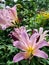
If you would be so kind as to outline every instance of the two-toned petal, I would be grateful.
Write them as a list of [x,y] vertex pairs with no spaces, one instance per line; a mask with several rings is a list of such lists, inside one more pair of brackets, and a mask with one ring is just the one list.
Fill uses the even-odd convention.
[[44,40],[38,44],[37,42],[37,48],[41,48],[45,46],[49,46],[47,41]]
[[30,38],[31,44],[34,46],[35,45],[37,40],[39,36],[39,34],[37,33],[36,33],[32,34],[32,36]]
[[16,54],[13,59],[13,62],[17,62],[20,61],[24,59],[24,53],[23,52],[19,52],[21,53]]
[[36,51],[33,55],[38,57],[45,58],[46,58],[47,60],[48,56],[45,52],[40,50],[36,50]]
[[13,47],[14,45],[15,47],[20,49],[21,50],[25,51],[27,47],[26,47],[24,43],[20,41],[14,41],[13,43]]

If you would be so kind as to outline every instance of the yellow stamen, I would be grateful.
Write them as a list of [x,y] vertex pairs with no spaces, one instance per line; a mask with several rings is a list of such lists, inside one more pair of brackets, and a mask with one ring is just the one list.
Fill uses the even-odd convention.
[[33,52],[34,54],[34,48],[30,46],[31,47],[28,47],[27,51],[30,56],[32,55]]

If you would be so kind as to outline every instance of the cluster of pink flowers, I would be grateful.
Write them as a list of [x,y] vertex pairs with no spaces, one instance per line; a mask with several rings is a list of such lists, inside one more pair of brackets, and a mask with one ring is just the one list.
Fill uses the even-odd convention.
[[[43,51],[39,49],[45,46],[49,46],[49,42],[46,41],[46,36],[48,36],[48,34],[47,34],[49,31],[47,31],[47,30],[43,32],[43,28],[41,26],[39,30],[39,31],[36,29],[34,29],[35,32],[31,35],[29,37],[29,33],[28,35],[26,28],[22,26],[23,27],[17,28],[15,28],[13,32],[12,30],[12,34],[16,39],[17,40],[13,41],[13,46],[15,46],[15,47],[20,49],[21,51],[17,54],[14,56],[13,61],[16,62],[20,61],[21,60],[30,58],[34,56],[37,56],[42,58],[46,58],[47,60],[48,56],[44,51]],[[16,6],[15,6],[11,8],[0,9],[0,28],[4,29],[3,30],[9,27],[9,26],[13,26],[13,23],[17,22],[18,20],[16,8]]]
[[[13,37],[14,35],[16,39],[16,41],[13,41],[13,46],[15,46],[15,47],[20,49],[21,51],[17,54],[14,56],[13,61],[16,62],[21,61],[19,60],[27,59],[31,57],[36,56],[43,58],[46,58],[47,60],[48,56],[44,51],[43,51],[39,49],[45,46],[49,46],[48,42],[46,40],[47,32],[49,31],[44,31],[43,33],[43,28],[41,27],[40,26],[39,33],[37,29],[33,29],[35,30],[35,34],[34,32],[30,37],[27,33],[26,28],[22,26],[23,27],[17,28],[16,27],[12,33]],[[18,39],[18,40],[17,41],[17,39]]]

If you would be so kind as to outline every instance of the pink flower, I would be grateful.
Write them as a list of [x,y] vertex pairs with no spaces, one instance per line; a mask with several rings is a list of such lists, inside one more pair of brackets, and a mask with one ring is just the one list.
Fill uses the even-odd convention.
[[13,46],[15,46],[15,47],[20,49],[22,51],[18,53],[14,56],[13,61],[16,62],[21,61],[19,60],[27,59],[33,56],[37,56],[42,58],[46,58],[47,60],[48,56],[44,51],[40,50],[40,48],[42,48],[44,46],[48,46],[47,42],[44,40],[43,39],[40,43],[35,41],[37,41],[37,37],[40,35],[38,33],[32,34],[33,35],[29,37],[26,31],[25,27],[19,27],[21,28],[17,28],[13,29],[16,30],[12,32],[12,36],[13,35],[17,38],[19,39],[13,42]]
[[16,6],[15,6],[11,8],[0,9],[0,25],[3,30],[10,26],[13,26],[13,23],[18,22],[17,11],[16,10]]
[[47,33],[49,32],[49,30],[45,30],[44,32],[42,26],[41,28],[40,26],[39,31],[36,29],[33,30],[37,33],[38,33],[40,37],[39,42],[42,42],[40,41],[46,40],[46,36],[49,36]]

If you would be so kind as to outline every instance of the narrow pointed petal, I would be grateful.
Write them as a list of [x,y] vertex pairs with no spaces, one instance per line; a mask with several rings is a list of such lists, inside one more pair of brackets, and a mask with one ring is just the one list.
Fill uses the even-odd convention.
[[[22,36],[24,41],[27,43],[29,40],[29,35],[28,35],[25,27],[23,25],[21,28],[20,26],[21,36]],[[22,31],[23,31],[23,32],[22,33]]]
[[24,51],[25,51],[27,47],[22,43],[24,42],[18,41],[14,41],[13,43],[13,47],[14,45],[15,47],[20,49]]
[[32,30],[37,33],[38,33],[38,30],[36,29]]
[[16,39],[16,40],[19,39],[19,34],[18,36],[17,32],[13,31],[15,32],[11,32],[12,34]]
[[43,32],[43,28],[41,26],[39,29],[39,34],[41,35]]
[[16,14],[16,5],[11,8]]
[[26,46],[28,46],[29,45],[28,40],[29,42],[29,37],[25,28],[26,27],[21,26],[23,27],[18,28],[20,29],[16,28],[15,31],[16,32],[18,39],[19,37],[19,40],[23,42],[25,45]]
[[32,36],[30,38],[31,43],[32,41],[32,45],[36,44],[37,39],[39,36],[39,34],[37,33],[36,33],[32,34]]
[[46,40],[47,33],[49,32],[48,30],[44,31],[40,36],[39,43],[44,40]]
[[37,42],[37,48],[41,48],[45,46],[49,46],[47,41],[44,40],[38,44]]
[[13,15],[14,20],[17,21],[18,21],[18,18],[16,8],[16,4],[15,6],[11,8],[11,11]]
[[23,60],[24,58],[23,54],[25,53],[21,52],[17,54],[16,54],[13,59],[13,62],[17,62]]
[[49,31],[49,30],[47,30],[43,32],[43,35],[46,35]]
[[46,58],[47,60],[48,56],[45,52],[40,50],[36,50],[36,51],[33,55],[38,57],[45,58]]

